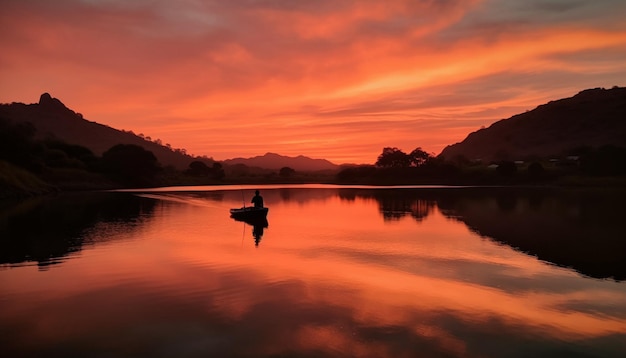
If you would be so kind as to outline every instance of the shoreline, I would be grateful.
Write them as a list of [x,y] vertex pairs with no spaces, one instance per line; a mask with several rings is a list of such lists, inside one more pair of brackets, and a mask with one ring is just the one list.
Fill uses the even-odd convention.
[[331,181],[318,182],[296,181],[238,181],[219,183],[195,184],[173,183],[163,183],[163,185],[143,186],[136,187],[117,185],[99,185],[95,183],[66,183],[56,186],[41,182],[36,182],[32,185],[24,184],[20,186],[8,185],[0,182],[0,200],[26,199],[33,197],[51,195],[62,193],[72,193],[106,191],[114,192],[161,191],[199,191],[206,190],[200,188],[219,188],[211,190],[240,190],[242,187],[248,189],[256,187],[277,188],[308,188],[320,187],[357,189],[404,189],[437,190],[468,189],[481,190],[485,189],[548,190],[587,190],[610,191],[626,191],[626,178],[590,178],[591,180],[582,180],[562,181],[547,183],[485,183],[481,184],[460,182],[456,183],[435,183],[431,182],[423,183],[408,183],[404,182],[392,183],[367,183],[361,182],[355,183]]

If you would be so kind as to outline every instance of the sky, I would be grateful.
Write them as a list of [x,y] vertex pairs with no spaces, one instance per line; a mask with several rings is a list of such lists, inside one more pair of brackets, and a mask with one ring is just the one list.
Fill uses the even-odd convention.
[[587,88],[626,86],[626,1],[620,0],[326,0],[308,1],[286,0],[0,0],[0,103],[35,103],[45,91],[89,120],[152,137],[194,155],[205,155],[220,160],[273,153],[327,159],[335,163],[374,163],[384,147],[397,147],[406,152],[419,147],[435,155],[482,127],[556,99],[570,97]]

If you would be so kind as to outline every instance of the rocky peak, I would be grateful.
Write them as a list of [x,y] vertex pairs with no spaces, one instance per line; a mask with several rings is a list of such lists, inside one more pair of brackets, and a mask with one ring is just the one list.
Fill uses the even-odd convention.
[[39,102],[39,106],[46,111],[50,111],[58,113],[61,112],[68,112],[75,113],[65,106],[61,101],[56,98],[54,98],[48,93],[43,93],[40,97]]
[[52,97],[49,93],[43,93],[40,97],[39,101],[39,105],[47,107],[53,107],[67,109],[67,108],[61,101],[57,99]]
[[48,93],[44,93],[40,96],[39,103],[39,104],[43,105],[49,103],[53,100],[50,94]]

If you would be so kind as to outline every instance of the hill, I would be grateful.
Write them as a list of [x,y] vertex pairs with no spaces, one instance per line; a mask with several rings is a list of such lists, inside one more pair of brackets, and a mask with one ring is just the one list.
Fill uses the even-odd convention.
[[235,158],[222,161],[224,164],[233,166],[235,165],[242,164],[249,167],[256,167],[268,169],[278,170],[284,167],[289,167],[297,171],[311,171],[334,170],[338,170],[339,166],[325,159],[314,159],[300,155],[296,157],[283,156],[275,153],[266,153],[265,155],[248,158]]
[[549,102],[530,111],[494,123],[488,127],[469,134],[462,142],[447,146],[439,155],[451,161],[460,156],[473,160],[480,159],[484,162],[496,160],[521,160],[539,157],[546,158],[571,154],[573,149],[585,146],[596,148],[605,145],[626,146],[626,88],[615,87],[611,89],[600,88],[585,90],[572,97]]
[[13,103],[0,105],[0,117],[7,119],[15,123],[30,122],[36,129],[36,137],[40,139],[54,138],[68,143],[80,145],[90,149],[94,154],[99,156],[114,145],[121,144],[131,144],[138,145],[152,152],[157,158],[160,163],[166,166],[170,165],[180,169],[186,169],[195,158],[186,154],[181,150],[176,150],[145,139],[131,132],[122,131],[94,122],[84,119],[82,115],[67,108],[60,100],[51,97],[48,93],[42,94],[38,103],[33,104]]

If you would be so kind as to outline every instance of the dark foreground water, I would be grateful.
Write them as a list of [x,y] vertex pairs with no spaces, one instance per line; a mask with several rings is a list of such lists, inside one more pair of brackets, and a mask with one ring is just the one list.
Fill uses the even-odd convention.
[[234,356],[463,357],[626,357],[626,271],[626,195],[613,192],[451,188],[387,189],[298,186],[261,188],[269,213],[267,221],[251,225],[229,218],[228,208],[242,206],[242,193],[248,202],[255,188],[183,188],[134,193],[84,193],[0,203],[0,350],[5,357],[226,357]]

